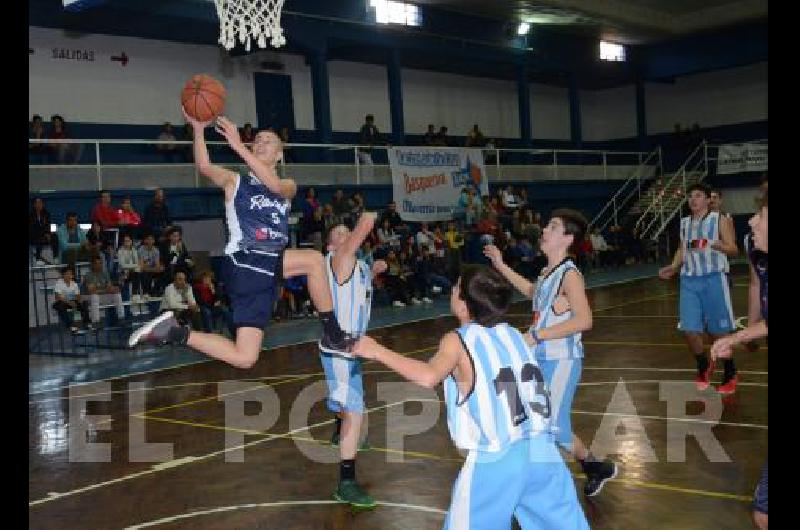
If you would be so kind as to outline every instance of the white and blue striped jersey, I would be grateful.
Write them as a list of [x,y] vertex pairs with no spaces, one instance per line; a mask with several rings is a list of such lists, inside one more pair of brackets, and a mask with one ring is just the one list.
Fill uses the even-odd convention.
[[237,176],[236,190],[231,201],[225,203],[226,225],[228,241],[223,253],[230,255],[242,250],[260,252],[267,251],[278,252],[286,247],[289,241],[288,216],[291,204],[289,200],[272,191],[251,173],[242,173]]
[[[562,323],[572,318],[573,313],[570,309],[558,315],[554,310],[553,305],[560,292],[565,274],[570,270],[575,270],[579,275],[580,273],[571,258],[567,258],[545,275],[543,270],[537,281],[532,301],[533,316],[532,329],[539,330]],[[582,342],[582,333],[578,332],[567,337],[542,341],[536,344],[536,359],[549,360],[583,358],[584,350]]]
[[681,243],[684,249],[683,262],[680,274],[686,276],[701,276],[716,273],[729,273],[729,264],[727,256],[723,253],[711,248],[712,242],[720,240],[720,212],[710,212],[700,219],[693,219],[691,215],[681,219],[680,232]]
[[355,336],[363,336],[366,332],[371,312],[372,292],[372,273],[370,267],[362,260],[356,260],[354,268],[349,278],[345,278],[342,283],[337,282],[333,269],[332,258],[336,252],[329,252],[325,258],[326,268],[329,285],[333,301],[333,310],[342,330]]
[[474,385],[467,395],[463,396],[453,375],[444,380],[444,390],[449,432],[456,446],[461,449],[494,452],[501,451],[520,439],[533,437],[550,431],[551,406],[549,393],[542,373],[531,351],[520,332],[505,322],[490,328],[471,323],[456,330],[471,359],[474,373]]

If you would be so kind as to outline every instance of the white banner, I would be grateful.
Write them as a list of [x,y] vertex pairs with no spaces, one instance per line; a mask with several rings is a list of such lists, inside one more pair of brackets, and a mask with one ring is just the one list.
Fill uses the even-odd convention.
[[488,195],[488,182],[481,149],[449,148],[390,148],[388,154],[393,184],[393,199],[397,204],[399,214],[403,220],[415,222],[424,221],[440,221],[453,219],[454,213],[458,210],[461,193],[466,187],[475,190],[475,197],[478,201],[482,195]]
[[720,145],[718,151],[717,174],[731,174],[744,172],[761,171],[767,171],[768,167],[768,144],[764,143],[745,143],[741,144],[728,144]]

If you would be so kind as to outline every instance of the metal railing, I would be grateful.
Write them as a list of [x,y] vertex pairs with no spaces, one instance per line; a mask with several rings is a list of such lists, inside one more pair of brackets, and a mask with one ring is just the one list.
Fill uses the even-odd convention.
[[[99,189],[119,187],[129,175],[171,171],[171,176],[177,185],[166,184],[167,187],[201,187],[205,184],[190,157],[192,141],[179,140],[79,139],[49,140],[29,139],[30,145],[64,146],[81,146],[62,156],[38,159],[34,159],[29,167],[31,172],[58,172],[59,177],[73,175],[76,182],[71,189]],[[489,177],[496,181],[511,180],[566,179],[621,180],[629,175],[627,168],[641,166],[644,159],[651,156],[649,152],[575,149],[534,149],[474,148],[481,149]],[[279,175],[291,175],[303,183],[303,175],[326,179],[326,183],[341,184],[345,181],[357,185],[376,182],[376,178],[388,182],[390,178],[387,151],[391,146],[369,146],[353,144],[287,143],[285,154],[279,165]],[[206,141],[210,154],[216,163],[238,169],[244,166],[225,141]],[[156,146],[172,145],[176,147],[171,155],[157,151]],[[421,150],[442,148],[426,146],[397,146]],[[182,162],[164,162],[167,156],[183,158]],[[53,158],[68,159],[76,163],[54,163]],[[297,162],[298,154],[305,154],[306,161]],[[144,157],[154,161],[130,163]],[[125,154],[123,146],[129,146],[133,152]],[[372,154],[368,157],[364,155],[367,149]]]
[[[663,167],[661,146],[658,146],[639,164],[633,172],[632,176],[622,184],[622,185],[589,224],[589,230],[595,228],[599,228],[601,232],[605,229],[612,220],[617,226],[620,212],[625,209],[633,197],[637,197],[637,201],[641,199],[642,185],[642,178],[648,178],[644,171],[650,164],[651,160],[657,159],[657,164],[659,168]],[[603,216],[610,208],[610,213],[604,221],[600,221]]]

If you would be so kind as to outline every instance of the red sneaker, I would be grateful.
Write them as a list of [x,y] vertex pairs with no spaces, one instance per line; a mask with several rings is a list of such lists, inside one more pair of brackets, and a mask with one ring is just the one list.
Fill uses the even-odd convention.
[[709,360],[708,368],[703,374],[696,376],[695,381],[696,387],[698,391],[703,391],[707,389],[710,384],[710,380],[713,374],[715,366],[714,360]]
[[721,394],[726,395],[734,394],[736,390],[737,382],[737,376],[735,375],[725,383],[721,385],[717,388],[717,392]]

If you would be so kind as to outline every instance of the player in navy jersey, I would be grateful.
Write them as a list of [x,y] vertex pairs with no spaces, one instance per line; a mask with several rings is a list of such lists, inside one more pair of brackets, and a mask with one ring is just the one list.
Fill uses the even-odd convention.
[[459,322],[459,328],[445,334],[440,341],[437,353],[427,362],[409,358],[388,349],[369,337],[362,337],[354,348],[355,354],[381,362],[412,382],[430,389],[443,382],[449,432],[456,446],[469,453],[453,488],[451,503],[444,524],[444,530],[510,530],[513,517],[523,529],[583,530],[589,527],[577,498],[571,476],[555,444],[550,425],[552,410],[549,390],[536,358],[520,332],[503,320],[511,300],[512,288],[496,270],[483,266],[466,266],[452,291],[450,300],[451,310]]
[[[374,226],[375,214],[371,212],[363,212],[352,232],[343,222],[333,225],[329,228],[326,239],[328,252],[325,259],[330,291],[333,297],[335,315],[343,330],[354,337],[360,337],[366,332],[371,312],[373,278],[386,270],[387,264],[382,260],[375,261],[371,267],[364,261],[356,258],[356,254]],[[361,433],[364,405],[361,359],[321,351],[320,359],[323,366],[329,391],[327,403],[329,409],[337,414],[336,427],[332,443],[339,446],[341,460],[339,485],[334,493],[335,499],[360,508],[370,508],[375,506],[375,501],[356,482],[355,460]]]
[[[758,291],[758,306],[760,317],[749,321],[747,327],[734,334],[718,339],[711,348],[712,359],[720,358],[725,359],[730,358],[734,345],[743,344],[768,336],[768,188],[766,182],[762,187],[763,193],[759,210],[749,221],[752,232],[751,244],[748,249],[748,256],[751,267],[751,289],[754,283]],[[768,526],[768,467],[766,462],[754,496],[753,508],[755,521],[760,529],[766,530]]]
[[616,477],[618,470],[617,464],[610,460],[598,461],[588,450],[580,438],[573,433],[571,423],[571,405],[581,376],[584,353],[581,333],[592,328],[592,315],[586,294],[583,277],[573,261],[582,243],[587,227],[587,221],[580,212],[568,209],[559,209],[552,212],[550,220],[542,233],[540,246],[547,259],[547,264],[534,284],[504,264],[500,250],[491,245],[485,246],[484,253],[491,261],[494,267],[524,295],[533,301],[533,322],[525,339],[533,349],[552,394],[553,421],[557,429],[557,442],[579,462],[587,478],[583,493],[588,496],[598,495],[607,481]]
[[268,324],[277,294],[277,285],[280,277],[307,276],[309,293],[318,311],[324,332],[320,347],[325,350],[346,353],[355,341],[341,330],[333,312],[333,305],[322,255],[315,250],[285,249],[289,241],[288,220],[291,199],[296,195],[297,187],[293,179],[279,179],[275,167],[282,156],[284,146],[279,136],[270,130],[256,134],[251,150],[242,142],[236,125],[223,116],[216,119],[216,129],[249,167],[249,172],[238,173],[211,163],[204,137],[204,129],[213,122],[198,122],[184,111],[184,115],[194,132],[194,158],[197,169],[224,191],[228,241],[224,251],[226,255],[224,277],[233,312],[233,321],[237,331],[235,343],[220,335],[193,331],[177,322],[170,311],[146,323],[129,337],[129,347],[141,342],[185,344],[208,355],[240,368],[249,368],[257,361],[262,344],[264,327]]
[[[722,219],[719,213],[709,210],[710,188],[698,182],[688,188],[688,203],[691,214],[681,219],[680,230],[680,243],[671,264],[659,270],[659,277],[667,281],[680,271],[679,328],[684,334],[688,347],[695,357],[697,366],[696,387],[701,391],[709,387],[715,364],[704,353],[703,334],[706,330],[714,339],[733,331],[735,325],[730,295],[730,288],[726,274],[729,270],[728,258],[739,254],[732,230],[732,225]],[[725,394],[734,393],[737,381],[733,359],[725,359],[723,381],[717,391]]]

